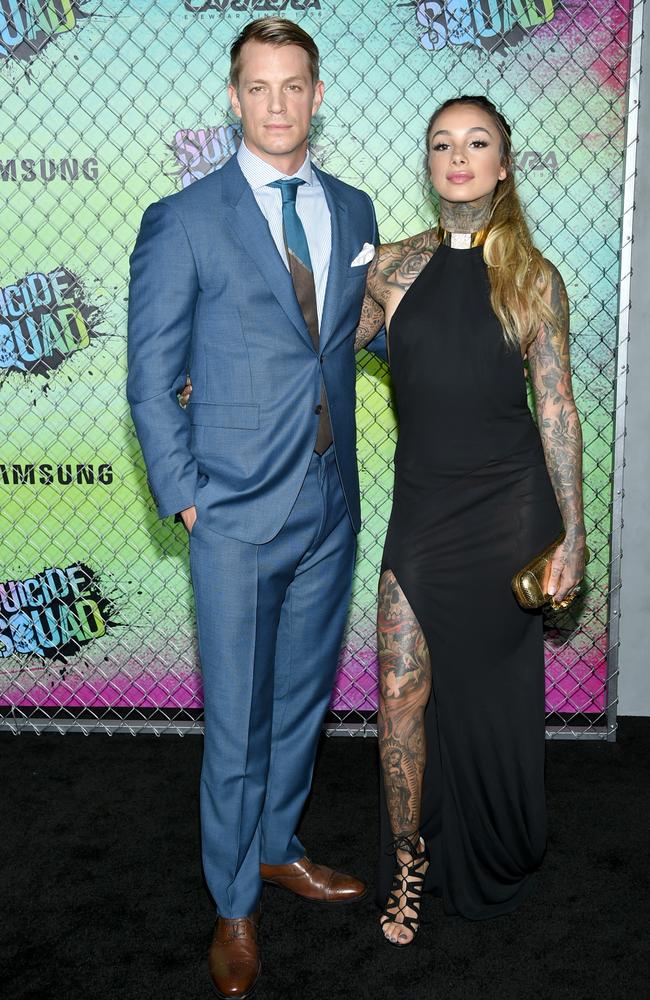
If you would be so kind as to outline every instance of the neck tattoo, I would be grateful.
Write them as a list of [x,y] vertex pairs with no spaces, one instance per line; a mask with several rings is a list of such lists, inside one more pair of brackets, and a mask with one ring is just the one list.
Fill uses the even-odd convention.
[[444,241],[456,249],[467,249],[478,244],[478,237],[483,236],[482,242],[484,238],[482,231],[487,229],[493,197],[492,193],[469,203],[456,203],[440,198],[440,228],[449,234],[449,239]]

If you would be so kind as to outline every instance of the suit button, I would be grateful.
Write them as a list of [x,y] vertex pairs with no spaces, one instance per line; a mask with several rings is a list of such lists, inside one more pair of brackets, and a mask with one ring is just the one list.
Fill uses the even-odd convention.
[[319,404],[315,407],[314,413],[317,415],[319,415],[322,411],[322,406],[323,405]]
[[322,355],[320,360],[322,365],[323,364],[324,364],[326,359],[325,355]]

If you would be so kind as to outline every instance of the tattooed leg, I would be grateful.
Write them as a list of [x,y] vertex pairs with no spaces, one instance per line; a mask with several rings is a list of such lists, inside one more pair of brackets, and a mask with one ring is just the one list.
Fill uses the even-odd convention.
[[[424,712],[431,692],[431,670],[429,654],[423,633],[393,573],[387,570],[381,577],[378,608],[378,637],[380,700],[378,718],[379,749],[388,809],[393,837],[408,837],[414,844],[418,845],[422,780],[426,756],[424,724]],[[413,939],[413,932],[401,924],[400,915],[417,918],[417,910],[406,904],[404,893],[408,877],[404,867],[413,862],[408,852],[397,850],[397,861],[401,869],[402,889],[398,907],[390,907],[382,918],[383,933],[392,941],[405,945]],[[421,865],[417,871],[421,874],[427,869]]]

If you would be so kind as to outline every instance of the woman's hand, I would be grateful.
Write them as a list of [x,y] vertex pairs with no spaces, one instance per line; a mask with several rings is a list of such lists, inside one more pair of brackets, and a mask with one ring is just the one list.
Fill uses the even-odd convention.
[[585,538],[584,530],[569,538],[565,538],[564,542],[558,547],[550,564],[547,581],[546,592],[553,598],[551,603],[554,610],[571,602],[580,591],[580,584],[583,579],[585,570]]

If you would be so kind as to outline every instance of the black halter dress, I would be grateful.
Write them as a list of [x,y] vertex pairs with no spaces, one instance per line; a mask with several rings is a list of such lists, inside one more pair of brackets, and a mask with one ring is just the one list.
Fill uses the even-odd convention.
[[[520,350],[508,347],[489,300],[489,284],[481,246],[461,251],[442,244],[401,300],[390,325],[390,362],[399,420],[393,503],[381,570],[392,570],[424,632],[432,660],[432,693],[426,712],[427,753],[420,827],[431,859],[425,888],[442,896],[445,910],[476,920],[512,911],[526,895],[529,877],[542,860],[546,839],[544,780],[544,671],[542,617],[520,609],[509,586],[512,575],[559,534],[563,524],[547,471],[539,433],[529,410]],[[392,838],[382,785],[378,903],[385,904],[395,864],[388,847]]]

